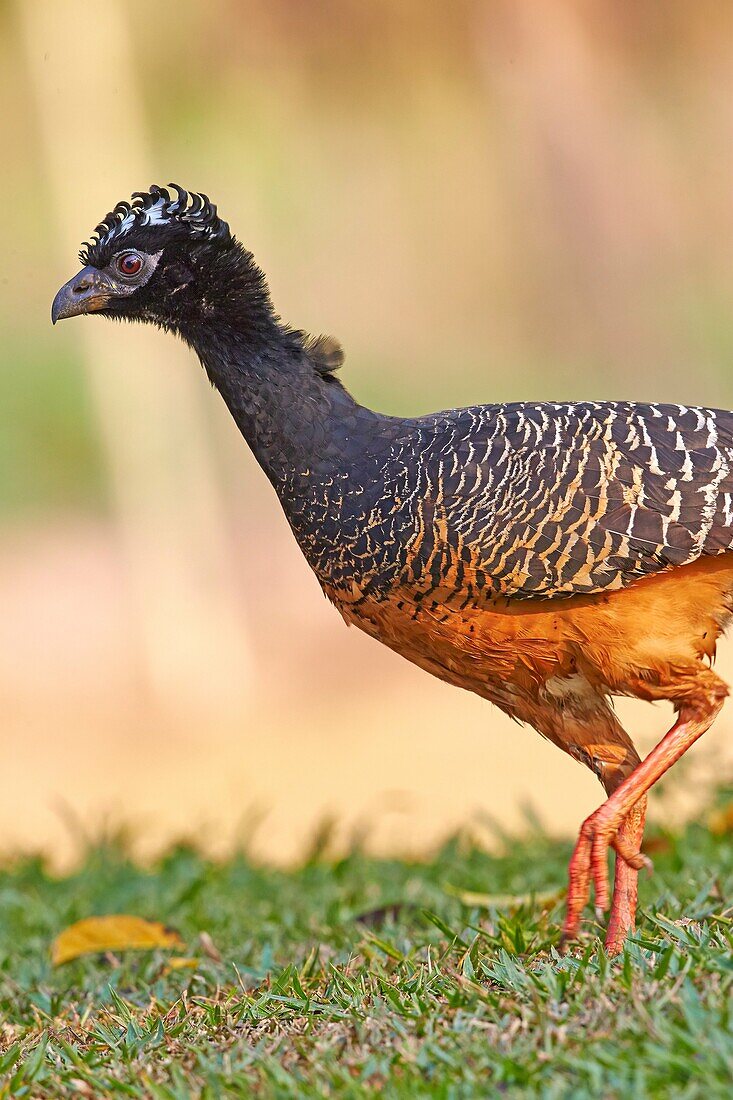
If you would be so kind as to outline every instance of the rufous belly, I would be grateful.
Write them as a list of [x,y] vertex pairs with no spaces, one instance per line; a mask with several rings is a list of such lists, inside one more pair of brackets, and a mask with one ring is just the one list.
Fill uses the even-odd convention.
[[422,597],[407,586],[395,586],[384,599],[360,598],[357,588],[350,596],[323,587],[346,619],[414,663],[442,679],[492,700],[510,713],[517,711],[512,700],[537,697],[550,679],[554,682],[581,674],[594,689],[604,694],[626,694],[646,698],[673,698],[668,694],[661,695],[657,685],[687,675],[685,670],[698,668],[701,658],[714,658],[716,641],[731,616],[733,585],[733,553],[727,553],[647,577],[613,593],[541,600],[486,599],[482,604],[458,609],[453,601]]

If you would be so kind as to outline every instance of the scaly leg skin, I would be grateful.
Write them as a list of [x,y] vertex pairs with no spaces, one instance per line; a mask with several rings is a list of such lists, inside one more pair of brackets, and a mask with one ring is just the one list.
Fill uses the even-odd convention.
[[[626,937],[634,931],[638,888],[638,873],[642,866],[652,870],[652,862],[638,850],[642,845],[646,812],[646,794],[626,814],[617,834],[610,842],[616,853],[616,864],[609,924],[605,937],[605,947],[610,955],[618,955],[623,947]],[[588,846],[577,846],[570,862],[570,881],[568,892],[566,921],[561,933],[564,944],[578,936],[582,912],[590,893],[590,880],[597,881],[597,869],[593,868],[592,852]],[[597,903],[600,920],[604,912]],[[604,850],[603,859],[605,865],[606,854]]]
[[[641,761],[629,736],[621,726],[604,696],[589,692],[581,680],[578,694],[565,693],[561,706],[551,707],[551,699],[544,695],[540,709],[524,717],[561,749],[592,770],[602,784],[608,798],[635,770]],[[617,867],[612,924],[615,937],[621,940],[632,929],[635,909],[637,871],[619,859]],[[643,811],[645,803],[641,802],[639,811],[634,810],[620,830],[622,840],[635,852],[639,852],[643,831]],[[581,897],[574,907],[570,898],[571,913],[577,912],[576,920],[566,922],[564,940],[576,933],[583,905]],[[590,863],[583,869],[584,853],[578,855],[581,866],[572,881],[577,882],[590,872]]]
[[[638,872],[641,867],[651,868],[651,862],[639,851],[643,835],[646,809],[646,797],[642,796],[623,821],[615,838],[610,842],[616,850],[615,878],[611,912],[606,937],[606,948],[611,955],[620,951],[627,936],[634,931],[638,889]],[[597,868],[593,867],[592,848],[578,843],[569,864],[569,883],[562,939],[564,945],[578,936],[583,909],[589,897],[591,877],[597,882]],[[607,856],[604,850],[602,873],[607,875],[605,864]],[[625,859],[619,852],[619,848],[627,855]]]
[[[614,887],[605,943],[607,953],[613,955],[620,953],[627,938],[635,929],[635,923],[638,889],[638,870],[616,854]],[[619,831],[619,838],[637,853],[640,849],[644,830],[646,808],[646,796],[642,796],[626,817]]]
[[[589,899],[591,879],[594,883],[597,910],[605,912],[609,903],[609,891],[607,857],[609,847],[614,847],[618,860],[624,861],[629,868],[637,871],[651,862],[634,847],[634,818],[624,829],[628,816],[652,786],[710,726],[721,709],[726,691],[725,685],[709,672],[716,682],[715,689],[695,706],[683,704],[677,721],[663,739],[619,786],[603,805],[584,822],[569,867],[569,880],[564,939],[574,938],[577,934],[583,909]],[[607,944],[611,950],[618,950],[621,923],[627,918],[629,906],[620,894],[612,937],[610,926]],[[621,878],[621,884],[629,880]]]

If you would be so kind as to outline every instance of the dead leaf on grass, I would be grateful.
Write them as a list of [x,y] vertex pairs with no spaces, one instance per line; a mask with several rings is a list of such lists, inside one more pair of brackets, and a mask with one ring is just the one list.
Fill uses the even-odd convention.
[[53,942],[51,952],[53,965],[58,966],[86,954],[128,950],[151,950],[157,948],[183,948],[183,942],[178,933],[159,922],[151,921],[135,916],[120,914],[115,914],[82,919],[63,930]]
[[200,960],[196,957],[190,957],[176,956],[169,959],[164,969],[164,975],[174,971],[182,969],[196,969],[199,965]]

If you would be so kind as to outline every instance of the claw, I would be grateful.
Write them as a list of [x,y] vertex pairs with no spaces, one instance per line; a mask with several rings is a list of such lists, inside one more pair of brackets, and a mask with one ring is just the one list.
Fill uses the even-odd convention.
[[625,843],[616,835],[611,843],[620,858],[631,867],[637,870],[644,868],[651,871],[653,867],[652,861],[641,851],[635,850]]
[[653,861],[643,853],[639,852],[637,855],[636,860],[631,865],[637,870],[645,870],[649,876],[652,874],[654,869]]

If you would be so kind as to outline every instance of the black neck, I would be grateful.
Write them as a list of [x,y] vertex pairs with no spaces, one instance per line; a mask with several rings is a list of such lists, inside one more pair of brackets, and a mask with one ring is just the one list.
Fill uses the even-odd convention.
[[339,396],[353,403],[337,383],[327,381],[316,372],[303,350],[301,341],[293,333],[274,325],[268,339],[252,341],[245,335],[221,326],[216,331],[200,332],[192,343],[212,383],[220,393],[259,463],[281,496],[294,481],[321,464],[325,451],[325,441],[331,430],[330,421],[334,413],[331,391],[338,390]]
[[220,392],[245,439],[276,490],[292,523],[292,511],[305,508],[318,496],[313,483],[322,487],[336,483],[336,473],[356,472],[375,435],[381,434],[384,418],[357,405],[332,374],[323,373],[311,359],[303,335],[282,325],[273,310],[264,277],[249,254],[238,245],[207,266],[206,292],[177,318],[174,326],[198,354],[212,383]]

